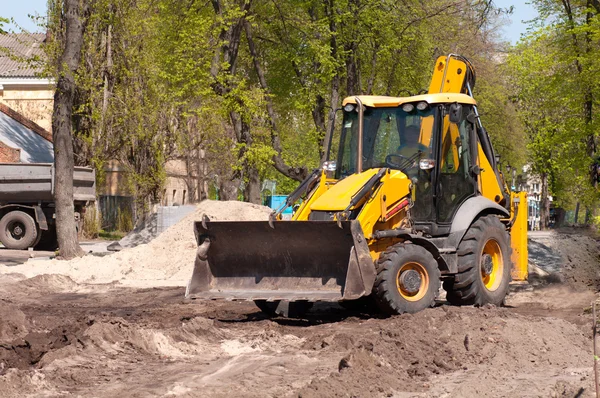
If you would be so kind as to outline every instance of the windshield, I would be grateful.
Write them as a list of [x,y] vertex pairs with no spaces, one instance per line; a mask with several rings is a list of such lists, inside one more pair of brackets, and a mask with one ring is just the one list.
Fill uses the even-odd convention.
[[[364,111],[363,144],[363,170],[381,167],[388,167],[401,170],[411,176],[418,166],[419,159],[432,158],[432,133],[434,125],[434,114],[435,110],[430,108],[423,111],[414,110],[410,112],[403,111],[401,107],[375,108],[366,107]],[[354,110],[349,112],[344,111],[343,123],[339,144],[336,178],[341,179],[356,172],[357,141],[358,135],[358,112]]]

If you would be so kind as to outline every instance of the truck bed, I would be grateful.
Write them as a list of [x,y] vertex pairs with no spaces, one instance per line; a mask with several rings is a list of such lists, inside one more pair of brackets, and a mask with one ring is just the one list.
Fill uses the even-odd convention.
[[[53,201],[54,187],[54,165],[50,163],[0,163],[0,204],[9,202],[32,203]],[[75,167],[74,174],[74,202],[81,202],[95,201],[96,193],[95,170],[91,168],[83,167]]]

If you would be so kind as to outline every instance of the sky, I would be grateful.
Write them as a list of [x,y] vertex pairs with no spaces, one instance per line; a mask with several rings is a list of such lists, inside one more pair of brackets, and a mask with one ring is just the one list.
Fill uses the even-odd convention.
[[[27,30],[35,31],[40,29],[26,15],[37,13],[41,15],[45,15],[47,0],[0,0],[3,4],[0,8],[0,16],[7,18],[13,17],[18,24]],[[512,0],[494,0],[495,5],[500,7],[507,8],[514,5],[514,12],[510,17],[511,23],[503,28],[505,38],[513,44],[519,40],[521,34],[525,32],[527,27],[523,22],[534,18],[537,14],[534,8],[525,0],[518,1]],[[14,23],[5,27],[14,30],[18,30]]]
[[[39,14],[43,16],[46,14],[47,0],[0,0],[0,16],[9,19],[14,18],[16,23],[20,26],[29,31],[41,31],[29,17],[28,19],[28,14]],[[16,25],[12,24],[4,25],[4,29],[19,31]]]
[[529,1],[523,0],[519,1],[511,0],[494,0],[494,4],[499,7],[506,8],[513,6],[513,14],[509,16],[510,20],[509,24],[503,28],[504,37],[514,45],[519,39],[522,33],[525,33],[528,25],[523,21],[528,21],[533,19],[537,16],[537,12],[533,6],[529,4]]

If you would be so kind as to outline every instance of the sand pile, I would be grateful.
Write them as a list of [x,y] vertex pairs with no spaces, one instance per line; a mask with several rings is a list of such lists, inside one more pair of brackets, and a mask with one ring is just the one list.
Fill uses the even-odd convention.
[[182,285],[186,283],[192,273],[196,247],[193,230],[193,223],[200,220],[205,213],[211,220],[234,221],[267,220],[271,210],[267,207],[236,201],[227,201],[223,202],[206,200],[200,203],[195,211],[150,242],[103,257],[87,256],[69,261],[50,260],[46,261],[32,261],[13,267],[0,269],[0,273],[20,273],[28,277],[45,274],[60,274],[68,276],[79,283],[109,283],[115,281],[128,285],[137,286]]

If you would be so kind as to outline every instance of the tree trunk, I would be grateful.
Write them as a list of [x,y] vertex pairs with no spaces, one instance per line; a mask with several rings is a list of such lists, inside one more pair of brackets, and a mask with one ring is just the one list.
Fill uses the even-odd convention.
[[578,223],[579,212],[580,204],[581,203],[577,202],[576,205],[574,216],[574,225],[577,225]]
[[79,0],[65,0],[63,13],[62,17],[66,27],[63,51],[59,59],[59,75],[55,93],[52,123],[54,146],[55,185],[54,199],[56,208],[56,227],[61,259],[70,259],[84,254],[78,243],[76,225],[74,214],[73,187],[74,156],[73,151],[72,113],[75,88],[76,88],[74,74],[79,65],[85,27],[84,21],[87,5],[84,0],[82,7]]
[[544,230],[548,229],[550,218],[550,211],[549,213],[550,204],[548,196],[548,175],[545,173],[541,173],[541,195],[540,200],[541,198],[540,209],[540,230]]
[[332,82],[332,86],[330,96],[330,100],[331,106],[328,113],[328,125],[325,136],[321,145],[321,163],[327,160],[337,160],[335,159],[326,159],[329,155],[329,151],[334,133],[335,125],[336,112],[336,108],[339,102],[339,76],[335,76]]
[[[313,111],[313,116],[317,129],[323,131],[323,137],[319,142],[319,155],[322,163],[327,160],[329,147],[331,143],[335,122],[336,110],[339,105],[340,100],[339,95],[341,69],[333,77],[331,84],[329,99],[329,110],[327,118],[327,128],[325,125],[325,101],[320,95],[317,100],[317,105]],[[329,24],[330,34],[329,43],[331,54],[334,59],[338,57],[337,29],[338,31],[337,22],[335,16],[333,1],[329,1],[327,5],[327,15],[329,19]]]
[[562,208],[556,208],[555,211],[555,222],[554,227],[556,228],[564,226],[564,222],[566,214],[566,211]]
[[259,174],[257,169],[253,167],[249,167],[246,172],[248,180],[245,186],[244,193],[244,197],[245,201],[256,204],[261,204],[261,194],[260,189],[261,187]]
[[[584,74],[585,70],[584,65],[580,62],[581,52],[581,44],[575,31],[576,23],[575,21],[576,17],[573,12],[573,8],[570,1],[563,0],[562,3],[568,22],[571,33],[573,48],[573,52],[575,55],[575,64],[579,77],[582,81],[583,85],[583,99],[584,127],[587,134],[586,141],[586,151],[588,156],[593,159],[595,158],[596,148],[596,142],[595,133],[593,130],[593,111],[594,97],[591,85],[584,79]],[[585,25],[588,29],[585,30],[583,51],[586,56],[593,50],[591,32],[589,28],[595,15],[591,12],[592,7],[597,10],[598,1],[589,0],[585,3],[589,12],[586,12]],[[592,167],[590,167],[589,176],[594,187],[597,187],[597,183],[595,173]]]
[[588,226],[589,224],[590,216],[590,212],[589,208],[586,207],[585,210],[585,216],[584,225]]
[[196,178],[197,182],[197,202],[202,201],[208,197],[208,193],[206,187],[206,180],[205,182],[206,174],[206,167],[205,154],[204,149],[199,148],[197,151],[197,174]]
[[238,194],[240,182],[239,180],[230,180],[224,179],[220,180],[219,189],[219,200],[225,201],[234,200],[238,200]]
[[106,127],[106,116],[108,109],[108,105],[111,94],[111,86],[110,82],[112,74],[113,63],[112,58],[112,25],[108,25],[106,35],[106,66],[104,72],[104,77],[103,96],[101,112],[100,135],[101,137]]

